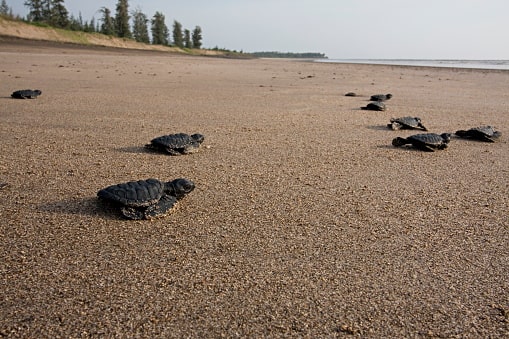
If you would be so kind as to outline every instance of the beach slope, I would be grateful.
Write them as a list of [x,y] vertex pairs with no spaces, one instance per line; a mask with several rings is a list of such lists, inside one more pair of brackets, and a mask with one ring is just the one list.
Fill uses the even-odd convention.
[[[0,189],[0,336],[17,337],[340,337],[354,335],[366,338],[426,337],[501,338],[509,335],[509,146],[509,72],[300,62],[277,60],[231,60],[149,52],[20,43],[12,42],[0,45],[0,181],[9,185]],[[130,221],[97,200],[97,191],[112,184],[154,177],[166,181],[184,176],[197,185],[170,216],[152,221]],[[497,143],[485,143],[453,138],[446,150],[429,153],[390,145],[393,138],[418,132],[389,130],[386,125],[391,117],[419,116],[429,130],[440,134],[490,123],[504,133]],[[180,132],[205,134],[204,144],[198,153],[174,157],[147,151],[142,147],[156,136]],[[371,94],[392,93],[385,112],[362,111]],[[25,88],[42,89],[42,95],[34,100],[11,100],[12,91]],[[353,90],[358,97],[343,96]]]

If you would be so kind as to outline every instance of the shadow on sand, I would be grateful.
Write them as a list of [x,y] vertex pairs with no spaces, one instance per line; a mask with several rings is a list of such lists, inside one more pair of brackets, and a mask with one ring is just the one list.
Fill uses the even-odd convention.
[[154,152],[148,149],[143,146],[128,146],[130,147],[125,147],[115,148],[115,150],[119,152],[130,153],[138,154],[147,153],[154,153]]
[[96,197],[87,197],[85,198],[73,198],[66,200],[60,200],[39,205],[38,210],[46,212],[55,213],[99,217],[103,219],[116,220],[124,219],[121,214],[119,208],[107,202],[101,200]]
[[391,129],[386,126],[388,125],[371,125],[366,127],[367,129],[376,130],[392,131]]

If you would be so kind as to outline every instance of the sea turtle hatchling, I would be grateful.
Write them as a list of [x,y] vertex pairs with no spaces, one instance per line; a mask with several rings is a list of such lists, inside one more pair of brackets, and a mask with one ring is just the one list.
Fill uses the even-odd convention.
[[419,134],[413,135],[407,138],[398,137],[392,140],[392,145],[397,147],[409,144],[420,150],[430,152],[437,150],[441,150],[447,148],[450,140],[451,134],[449,133],[438,134],[432,133],[426,133],[424,134]]
[[145,145],[146,148],[160,151],[165,152],[171,155],[179,155],[193,153],[197,151],[204,140],[204,135],[198,133],[190,135],[183,133],[179,133],[177,134],[173,134],[161,136],[156,138],[152,140],[150,144]]
[[370,98],[371,101],[384,101],[388,100],[392,98],[392,94],[374,94],[376,95],[372,95]]
[[408,129],[420,129],[427,132],[427,128],[422,124],[420,117],[414,117],[406,116],[408,117],[392,118],[390,120],[390,124],[386,125],[393,130]]
[[461,138],[473,139],[488,142],[493,142],[501,136],[501,132],[495,130],[495,128],[491,126],[478,126],[480,127],[475,127],[468,130],[459,130],[454,133]]
[[351,97],[355,97],[358,95],[354,92],[349,92],[344,95],[346,96]]
[[365,107],[361,107],[362,110],[382,111],[384,111],[386,110],[386,105],[382,102],[374,101],[376,102],[371,102],[366,105]]
[[109,186],[98,191],[97,196],[101,199],[109,202],[120,207],[122,213],[126,218],[136,220],[147,219],[149,220],[166,215],[176,205],[177,201],[181,199],[195,188],[194,182],[181,178],[166,182],[162,182],[156,179],[151,178],[146,180],[133,181]]
[[42,94],[42,91],[40,90],[23,89],[25,90],[20,90],[14,91],[11,95],[12,98],[21,99],[34,99],[38,97],[38,96]]

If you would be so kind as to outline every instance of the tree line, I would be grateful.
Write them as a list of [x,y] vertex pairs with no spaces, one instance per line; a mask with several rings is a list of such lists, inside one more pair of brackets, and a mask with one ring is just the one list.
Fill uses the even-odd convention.
[[[183,28],[182,24],[174,19],[171,40],[169,29],[166,24],[164,14],[157,10],[151,19],[138,7],[129,13],[128,0],[118,0],[115,10],[115,14],[107,7],[100,8],[101,17],[97,23],[93,17],[89,22],[83,20],[81,13],[76,18],[65,9],[64,0],[27,0],[23,3],[29,10],[26,20],[33,23],[46,24],[53,27],[88,32],[96,32],[117,37],[133,39],[139,42],[170,46],[171,45],[183,48],[202,48],[202,29],[197,25],[192,31]],[[2,0],[0,7],[0,14],[9,15],[9,10],[6,0]],[[149,23],[151,35],[149,35]],[[12,9],[10,14],[12,18]]]
[[269,51],[265,51],[263,52],[255,52],[251,53],[252,55],[256,57],[275,58],[296,58],[319,59],[323,59],[328,57],[323,53],[317,53],[313,52],[301,53],[285,52]]
[[0,16],[14,18],[13,11],[12,13],[12,8],[9,7],[6,1],[7,0],[2,0],[0,4]]

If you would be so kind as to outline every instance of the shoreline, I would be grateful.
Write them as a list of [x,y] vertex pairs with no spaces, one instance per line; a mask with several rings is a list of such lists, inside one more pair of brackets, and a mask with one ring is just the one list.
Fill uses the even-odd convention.
[[[140,49],[95,45],[84,45],[76,43],[41,40],[35,40],[24,38],[4,35],[0,35],[0,45],[10,48],[27,47],[33,47],[35,53],[41,48],[45,49],[50,48],[63,48],[72,51],[90,51],[120,53],[127,53],[131,52],[138,53],[159,54],[168,55],[186,55],[177,52],[146,49]],[[373,60],[373,63],[365,62],[361,59],[357,62],[350,62],[353,60],[347,59],[343,60],[339,59],[314,59],[292,58],[246,58],[216,55],[188,55],[186,56],[207,57],[231,58],[242,60],[258,59],[263,60],[308,62],[330,64],[368,65],[375,66],[385,66],[411,68],[446,69],[475,71],[504,72],[509,71],[509,69],[483,68],[469,67],[446,66],[426,65],[412,65],[385,63],[381,62],[399,61],[401,59],[387,60]],[[466,61],[492,61],[490,60],[463,60]],[[420,61],[438,61],[436,60],[417,60]],[[453,60],[437,60],[440,61],[455,61]],[[403,58],[401,61],[408,61]]]
[[[448,69],[469,70],[482,71],[488,71],[505,72],[509,71],[509,60],[500,60],[508,63],[504,66],[505,68],[489,68],[490,66],[483,67],[479,65],[473,66],[481,62],[499,61],[497,60],[424,60],[420,60],[390,59],[386,60],[382,59],[364,60],[361,59],[357,60],[348,60],[334,59],[324,60],[318,59],[313,62],[322,63],[330,63],[360,65],[371,65],[392,66],[405,67],[428,68],[439,69],[443,68]],[[448,61],[471,62],[471,66],[460,66],[461,62],[453,65],[437,65],[436,62]],[[412,64],[417,62],[423,64]]]

